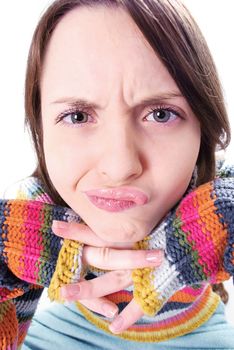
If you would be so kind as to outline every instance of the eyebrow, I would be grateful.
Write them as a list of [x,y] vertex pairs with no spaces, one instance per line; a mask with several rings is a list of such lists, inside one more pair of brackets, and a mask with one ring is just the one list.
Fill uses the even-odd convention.
[[[136,104],[132,106],[130,106],[130,108],[134,108],[144,106],[155,104],[156,104],[165,100],[176,98],[184,98],[184,97],[180,92],[174,91],[176,92],[171,92],[163,93],[143,99]],[[103,109],[103,107],[94,102],[90,101],[89,100],[84,98],[70,97],[63,97],[59,99],[52,102],[51,104],[68,104],[71,106],[83,106],[87,108],[94,109]]]

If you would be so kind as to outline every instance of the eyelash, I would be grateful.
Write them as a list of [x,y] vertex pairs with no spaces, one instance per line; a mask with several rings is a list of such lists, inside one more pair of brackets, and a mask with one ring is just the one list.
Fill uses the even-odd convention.
[[[83,127],[89,122],[81,123],[68,123],[64,121],[66,117],[80,113],[86,114],[89,118],[90,114],[89,115],[90,111],[89,112],[86,108],[78,107],[74,107],[60,114],[56,119],[55,125],[56,124],[60,122],[65,125],[67,125],[70,127],[75,127],[75,128]],[[183,119],[180,112],[177,109],[162,105],[157,106],[159,107],[154,107],[149,109],[145,118],[149,116],[151,113],[156,112],[165,111],[173,113],[175,116],[181,118],[179,119]],[[155,123],[162,124],[164,127],[173,122],[175,120],[171,121],[161,122],[155,120]]]

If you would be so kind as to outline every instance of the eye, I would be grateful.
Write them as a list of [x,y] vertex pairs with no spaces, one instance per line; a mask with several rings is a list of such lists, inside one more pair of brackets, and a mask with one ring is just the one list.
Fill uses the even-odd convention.
[[180,117],[180,114],[175,110],[171,108],[167,107],[160,107],[152,109],[151,108],[149,115],[148,113],[148,118],[151,114],[152,116],[151,120],[160,123],[164,123],[171,122]]
[[79,124],[86,123],[88,119],[88,117],[87,113],[80,111],[74,111],[76,112],[68,113],[67,114],[63,116],[63,120],[66,119],[70,119],[71,123],[74,124]]
[[70,110],[72,111],[67,111],[63,113],[57,118],[56,119],[56,123],[61,122],[65,124],[70,124],[70,126],[76,126],[77,124],[77,127],[82,126],[82,124],[87,124],[85,123],[89,122],[89,114],[81,110]]

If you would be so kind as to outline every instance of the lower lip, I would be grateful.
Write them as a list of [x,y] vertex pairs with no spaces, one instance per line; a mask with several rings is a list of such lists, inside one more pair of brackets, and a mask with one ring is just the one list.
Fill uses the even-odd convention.
[[102,209],[111,212],[117,212],[126,210],[134,207],[137,205],[136,203],[132,201],[120,200],[111,199],[103,198],[95,196],[88,196],[89,200],[97,207],[100,209]]

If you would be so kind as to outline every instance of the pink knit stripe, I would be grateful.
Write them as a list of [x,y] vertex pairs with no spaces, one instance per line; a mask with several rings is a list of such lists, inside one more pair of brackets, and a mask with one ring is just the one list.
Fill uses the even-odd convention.
[[17,350],[17,344],[15,341],[14,344],[10,345],[6,347],[6,350]]
[[[193,250],[199,252],[199,257],[198,262],[202,265],[204,273],[207,275],[210,275],[210,271],[214,268],[213,263],[210,258],[210,252],[213,252],[215,248],[211,235],[210,231],[206,227],[199,214],[199,204],[197,200],[197,196],[195,192],[194,192],[189,195],[189,200],[187,200],[185,204],[184,201],[180,207],[182,225],[182,229],[184,232],[188,232],[187,237],[188,241],[192,244]],[[207,247],[207,241],[209,241],[209,255],[204,249],[204,243]],[[185,220],[191,217],[193,222],[190,220]],[[206,199],[210,200],[210,196]]]
[[[40,268],[39,263],[40,265],[39,259],[38,259],[41,255],[41,251],[43,251],[43,242],[42,237],[38,228],[32,229],[33,226],[27,225],[32,222],[37,223],[40,228],[44,225],[44,219],[40,213],[41,210],[44,205],[45,204],[41,202],[29,201],[26,207],[27,216],[25,218],[25,228],[24,232],[25,236],[24,237],[26,244],[25,243],[24,256],[25,268],[24,275],[29,282],[37,282],[37,279]],[[34,256],[34,260],[30,259],[30,260],[25,257],[29,256],[33,253],[28,251],[29,247],[35,247],[33,254]],[[30,204],[33,203],[33,206]]]
[[43,193],[43,194],[38,195],[36,198],[36,200],[42,202],[46,203],[53,204],[53,202],[51,198],[46,194]]
[[205,285],[203,285],[199,288],[195,289],[189,286],[184,287],[181,291],[183,291],[183,292],[193,296],[195,297],[201,295],[202,291],[205,289]]

